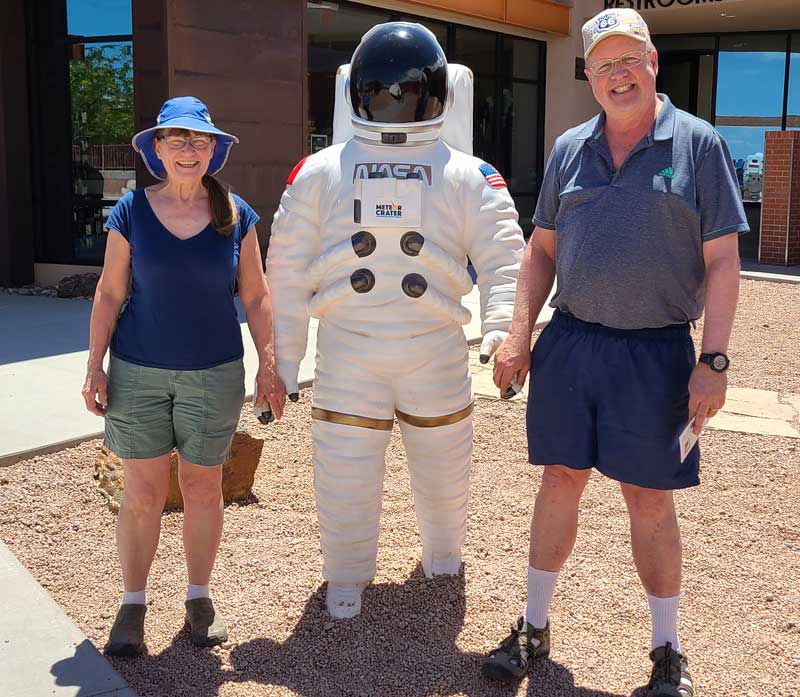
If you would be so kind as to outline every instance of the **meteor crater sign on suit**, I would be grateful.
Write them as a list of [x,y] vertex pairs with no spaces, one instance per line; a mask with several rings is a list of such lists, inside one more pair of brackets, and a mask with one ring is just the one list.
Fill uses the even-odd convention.
[[[499,345],[511,321],[518,270],[524,244],[516,210],[501,175],[478,158],[452,147],[441,137],[446,117],[461,125],[452,140],[461,142],[472,113],[449,113],[455,84],[463,84],[467,69],[449,78],[446,59],[433,34],[420,25],[398,22],[375,26],[365,35],[353,55],[348,79],[343,80],[354,135],[301,161],[290,176],[273,224],[266,270],[273,296],[277,367],[289,393],[296,392],[298,368],[305,351],[309,315],[319,319],[313,405],[313,461],[328,610],[334,618],[352,617],[360,611],[362,589],[375,577],[385,451],[397,415],[406,451],[422,548],[422,564],[426,575],[459,573],[465,528],[472,442],[472,396],[467,346],[461,326],[471,319],[459,299],[473,288],[466,257],[473,261],[481,297],[483,353],[490,354]],[[462,95],[455,99],[456,105],[470,102]]]

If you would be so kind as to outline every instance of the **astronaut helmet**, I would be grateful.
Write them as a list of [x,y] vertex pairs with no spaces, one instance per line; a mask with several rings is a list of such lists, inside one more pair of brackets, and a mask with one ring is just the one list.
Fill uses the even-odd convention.
[[349,79],[346,87],[352,112],[352,122],[357,136],[370,142],[392,145],[412,145],[437,139],[452,97],[450,90],[446,57],[434,34],[423,25],[407,22],[392,22],[377,25],[366,33],[352,56]]

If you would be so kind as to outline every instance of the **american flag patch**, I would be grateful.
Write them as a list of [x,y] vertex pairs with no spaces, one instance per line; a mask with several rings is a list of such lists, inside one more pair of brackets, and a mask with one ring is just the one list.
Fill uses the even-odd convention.
[[484,163],[479,168],[487,182],[492,188],[507,188],[506,182],[500,173],[495,168],[488,164]]

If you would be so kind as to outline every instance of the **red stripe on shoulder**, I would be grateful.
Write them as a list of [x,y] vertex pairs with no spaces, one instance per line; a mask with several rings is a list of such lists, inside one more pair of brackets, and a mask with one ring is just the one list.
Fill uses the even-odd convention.
[[298,162],[292,170],[287,180],[286,185],[291,185],[299,173],[309,156],[306,156]]

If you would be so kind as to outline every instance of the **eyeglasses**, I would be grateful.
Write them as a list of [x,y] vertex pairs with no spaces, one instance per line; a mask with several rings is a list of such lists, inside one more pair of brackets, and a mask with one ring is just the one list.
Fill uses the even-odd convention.
[[587,66],[587,70],[594,76],[603,76],[610,75],[614,70],[616,64],[619,64],[622,69],[633,68],[643,63],[652,51],[647,49],[644,51],[633,51],[626,53],[615,59],[607,59],[599,61],[591,66]]
[[197,150],[206,150],[210,145],[212,140],[211,136],[195,136],[191,137],[169,136],[162,136],[158,139],[164,141],[170,150],[178,151],[183,149],[188,145]]

